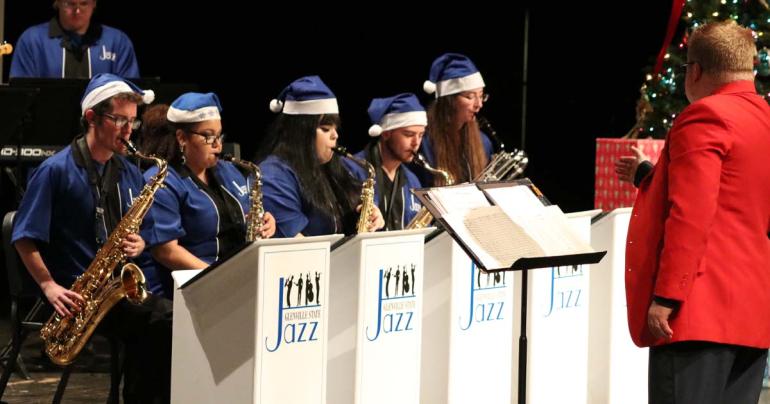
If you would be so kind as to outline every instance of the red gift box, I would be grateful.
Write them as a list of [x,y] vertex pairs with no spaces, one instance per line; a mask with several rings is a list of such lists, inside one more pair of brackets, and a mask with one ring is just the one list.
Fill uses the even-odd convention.
[[595,188],[594,207],[607,211],[623,207],[632,207],[636,197],[636,188],[631,184],[619,181],[615,172],[614,163],[622,156],[634,156],[630,146],[641,147],[644,153],[649,156],[652,162],[656,163],[663,148],[664,140],[652,139],[629,139],[607,138],[596,138]]

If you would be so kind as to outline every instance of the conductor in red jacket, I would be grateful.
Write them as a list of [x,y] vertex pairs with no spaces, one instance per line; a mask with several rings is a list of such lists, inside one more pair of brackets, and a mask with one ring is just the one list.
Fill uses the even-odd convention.
[[636,345],[650,348],[649,377],[649,403],[757,403],[770,340],[770,140],[770,106],[755,90],[753,68],[756,49],[751,31],[730,22],[704,24],[691,34],[688,45],[685,86],[689,104],[675,120],[658,163],[641,182],[628,230],[625,273],[629,331]]

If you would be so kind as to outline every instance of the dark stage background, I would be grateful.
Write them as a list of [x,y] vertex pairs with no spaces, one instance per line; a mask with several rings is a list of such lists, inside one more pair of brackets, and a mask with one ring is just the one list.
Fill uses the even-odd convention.
[[[635,122],[635,107],[646,66],[651,65],[661,45],[670,9],[670,1],[656,0],[623,2],[623,13],[618,2],[530,2],[491,7],[492,2],[466,2],[449,8],[448,3],[418,3],[374,2],[347,7],[316,3],[279,2],[268,6],[260,2],[118,1],[100,0],[94,19],[125,31],[133,41],[143,77],[160,77],[163,82],[197,84],[201,90],[218,92],[224,107],[224,126],[229,140],[241,143],[244,157],[252,157],[273,116],[267,105],[289,82],[303,75],[319,74],[338,97],[343,122],[340,143],[358,151],[369,139],[367,109],[370,99],[408,91],[417,93],[426,104],[431,99],[420,90],[434,58],[447,51],[469,55],[483,74],[491,98],[482,111],[510,149],[521,147],[523,31],[524,9],[530,9],[529,59],[526,146],[531,161],[526,173],[550,200],[567,212],[592,209],[595,137],[621,137]],[[51,0],[6,0],[4,39],[14,44],[26,27],[52,18]],[[2,180],[2,212],[15,208],[15,200],[6,180]],[[72,134],[63,132],[60,144],[68,144]],[[3,59],[6,82],[11,56]],[[0,290],[7,290],[2,275]]]
[[[264,3],[164,1],[99,1],[95,18],[122,30],[132,37],[143,76],[158,76],[165,82],[187,82],[199,84],[201,90],[218,92],[223,104],[225,133],[242,145],[244,156],[251,157],[273,116],[267,104],[286,84],[303,75],[319,74],[338,97],[343,122],[340,142],[355,151],[366,143],[369,123],[366,111],[370,98],[410,91],[419,94],[425,103],[431,99],[420,90],[435,56],[448,51],[468,54],[483,74],[491,98],[482,111],[510,147],[521,147],[521,115],[523,8],[530,8],[529,74],[526,145],[531,164],[526,173],[564,211],[588,210],[593,204],[594,138],[622,136],[634,123],[634,110],[645,67],[651,63],[661,44],[670,7],[667,1],[624,2],[625,12],[620,12],[618,2],[536,2],[511,5],[493,7],[483,2],[470,2],[448,9],[446,4],[375,2],[343,10],[338,6],[281,2],[266,7]],[[51,1],[6,0],[6,40],[13,44],[26,27],[52,17]],[[4,59],[6,77],[10,58]]]

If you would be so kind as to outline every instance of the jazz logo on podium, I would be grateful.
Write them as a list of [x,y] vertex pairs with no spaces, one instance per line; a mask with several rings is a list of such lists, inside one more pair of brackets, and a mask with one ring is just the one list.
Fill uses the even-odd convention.
[[580,307],[581,303],[583,276],[583,266],[574,265],[572,266],[552,268],[552,272],[549,298],[549,308],[544,317],[549,317],[554,311]]
[[369,341],[375,341],[383,334],[410,332],[414,330],[413,323],[416,306],[415,288],[416,284],[416,264],[407,265],[397,265],[395,269],[390,267],[386,270],[380,267],[377,278],[378,286],[376,324],[370,324],[366,326],[366,336]]
[[469,289],[470,291],[468,313],[465,317],[460,316],[460,326],[461,330],[466,331],[472,327],[473,323],[486,323],[505,319],[503,308],[505,303],[506,291],[506,271],[492,273],[480,271],[473,262],[471,262],[470,271],[470,282]]
[[317,271],[310,271],[290,275],[289,277],[280,277],[278,284],[279,291],[278,296],[278,311],[276,331],[265,339],[267,352],[276,352],[283,344],[308,343],[318,341],[319,328],[322,312],[321,291],[321,280],[322,274]]

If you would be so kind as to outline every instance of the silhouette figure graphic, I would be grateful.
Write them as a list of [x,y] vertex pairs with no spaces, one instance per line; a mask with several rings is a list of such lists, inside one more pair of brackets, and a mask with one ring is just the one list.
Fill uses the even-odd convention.
[[303,278],[300,273],[299,279],[296,284],[298,288],[297,301],[298,302],[296,302],[298,306],[301,305],[302,295],[302,291],[304,282]]
[[416,282],[415,273],[415,265],[413,264],[411,264],[411,270],[412,278],[411,276],[412,282],[412,294],[414,297],[415,291]]
[[398,290],[401,271],[402,270],[398,269],[397,270],[395,277],[395,289],[394,296],[398,296]]
[[385,288],[386,298],[389,298],[389,283],[391,278],[391,274],[392,268],[390,268],[385,272],[384,276],[386,280],[386,284]]
[[316,295],[316,304],[320,304],[320,298],[321,294],[320,289],[320,274],[316,270],[315,275]]
[[402,295],[407,295],[405,294],[409,293],[410,287],[409,280],[409,276],[405,267],[403,277],[402,291]]
[[286,301],[287,307],[291,307],[290,296],[293,283],[294,276],[293,275],[288,279],[286,280],[285,285],[287,289],[286,296]]
[[313,285],[310,278],[309,272],[306,276],[306,305],[313,301],[314,299]]

